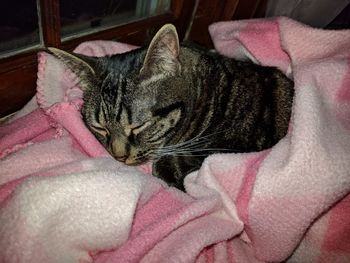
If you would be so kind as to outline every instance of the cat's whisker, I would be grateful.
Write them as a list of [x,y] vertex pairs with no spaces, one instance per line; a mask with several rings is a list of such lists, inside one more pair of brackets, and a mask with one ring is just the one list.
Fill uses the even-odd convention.
[[181,147],[177,147],[165,149],[161,148],[159,149],[154,150],[161,153],[175,152],[180,151],[186,151],[190,152],[191,150],[200,148],[205,146],[206,144],[204,141],[203,143],[194,145],[190,145]]
[[210,142],[210,137],[218,134],[223,132],[225,131],[222,131],[214,133],[201,137],[197,136],[192,139],[182,143],[169,146],[166,146],[160,149],[157,149],[163,152],[168,151],[172,152],[175,151],[183,150],[187,150],[190,152],[197,149],[201,148],[203,145],[204,147],[207,142]]
[[209,142],[206,140],[204,141],[198,142],[190,144],[184,145],[178,145],[174,147],[168,148],[166,147],[160,149],[162,150],[166,150],[164,151],[171,150],[169,151],[179,150],[183,150],[188,149],[188,150],[197,148],[203,146]]
[[202,147],[206,145],[209,142],[207,141],[209,140],[205,139],[200,141],[184,144],[180,144],[174,145],[171,147],[164,147],[156,149],[153,149],[160,152],[169,152],[185,150],[190,151],[193,149],[197,149]]
[[199,134],[189,140],[173,145],[164,146],[166,147],[170,147],[175,146],[182,145],[190,143],[194,141],[199,141],[197,140],[205,138],[211,135],[202,136],[201,138],[201,134]]
[[226,151],[232,152],[232,149],[218,148],[209,148],[205,149],[196,149],[189,151],[192,152],[204,152],[208,151],[221,152],[221,151],[224,152],[228,152]]
[[203,143],[194,145],[189,145],[185,147],[179,147],[177,148],[175,147],[171,149],[163,149],[165,148],[156,149],[153,151],[164,154],[176,152],[183,151],[191,152],[191,151],[202,147],[206,145],[205,144],[203,141]]
[[[224,148],[199,148],[197,149],[184,150],[166,151],[157,151],[153,152],[159,157],[166,156],[166,155],[177,156],[194,156],[192,157],[199,156],[207,156],[210,154],[221,153],[225,153],[232,152],[232,149]],[[197,154],[199,153],[204,153],[202,154]]]
[[199,139],[195,140],[193,139],[191,140],[180,143],[172,145],[164,146],[163,148],[167,149],[171,149],[175,148],[184,147],[190,145],[192,145],[203,142]]
[[195,145],[203,143],[208,142],[210,141],[210,137],[226,131],[228,130],[226,129],[221,131],[213,133],[203,136],[200,134],[189,140],[178,144],[172,145],[170,145],[162,147],[162,149],[181,149],[188,146],[188,147],[195,146]]
[[200,155],[198,154],[175,154],[171,155],[174,156],[189,157],[206,157],[209,155],[205,154]]

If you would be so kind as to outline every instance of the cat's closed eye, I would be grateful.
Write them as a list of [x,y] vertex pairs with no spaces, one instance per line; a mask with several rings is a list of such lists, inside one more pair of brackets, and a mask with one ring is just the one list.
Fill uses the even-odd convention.
[[93,130],[104,137],[108,137],[110,134],[109,130],[103,127],[96,124],[92,125],[90,125],[91,129]]
[[141,124],[137,124],[131,125],[131,132],[135,135],[139,134],[141,132],[146,128],[150,126],[153,123],[150,121],[146,121],[148,122],[145,122]]

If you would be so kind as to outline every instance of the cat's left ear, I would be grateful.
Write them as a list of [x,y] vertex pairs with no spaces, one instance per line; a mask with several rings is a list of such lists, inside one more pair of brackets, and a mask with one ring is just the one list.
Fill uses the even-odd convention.
[[96,75],[95,71],[97,67],[98,60],[97,58],[89,57],[78,54],[74,54],[55,48],[48,48],[49,52],[61,61],[73,72],[80,78],[80,83],[79,83],[83,90],[89,89],[92,84],[92,81]]
[[161,28],[153,38],[149,47],[146,54],[144,63],[140,73],[143,74],[153,74],[168,73],[173,74],[177,72],[180,68],[180,64],[178,60],[180,49],[179,41],[177,32],[175,27],[171,24],[166,24]]

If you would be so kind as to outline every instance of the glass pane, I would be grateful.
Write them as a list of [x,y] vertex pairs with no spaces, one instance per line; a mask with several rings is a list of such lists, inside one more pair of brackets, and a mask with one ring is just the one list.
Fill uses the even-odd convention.
[[84,34],[87,34],[118,25],[141,19],[148,17],[166,13],[170,8],[170,0],[97,0],[60,0],[60,9],[62,32],[62,38],[69,38]]
[[0,56],[4,56],[7,52],[17,51],[34,45],[38,45],[40,42],[38,23],[37,7],[36,0],[1,0],[0,17]]

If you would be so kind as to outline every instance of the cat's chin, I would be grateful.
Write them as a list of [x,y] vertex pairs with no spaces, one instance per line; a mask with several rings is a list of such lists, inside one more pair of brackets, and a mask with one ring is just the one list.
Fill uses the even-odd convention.
[[145,162],[146,161],[141,161],[135,160],[128,158],[124,161],[123,162],[123,163],[129,166],[136,166],[141,164]]
[[115,160],[129,166],[135,166],[140,165],[148,161],[147,159],[139,160],[132,158],[128,157],[124,156],[126,157],[117,157],[111,154]]

